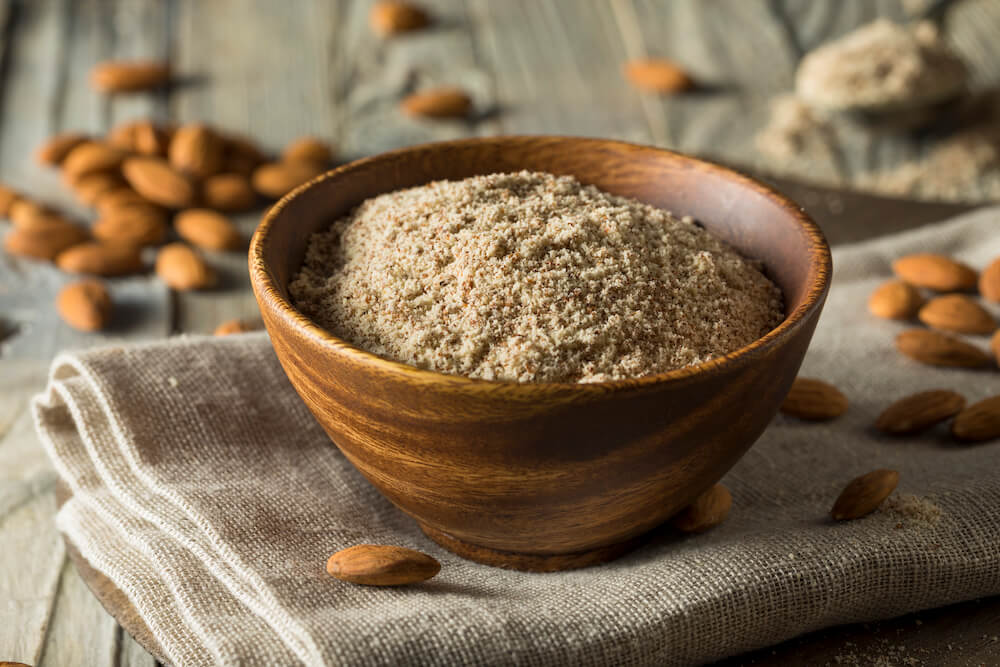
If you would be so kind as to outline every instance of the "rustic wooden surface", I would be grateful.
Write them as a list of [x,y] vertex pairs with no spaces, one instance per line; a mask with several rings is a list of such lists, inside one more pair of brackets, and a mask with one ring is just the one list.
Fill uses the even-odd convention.
[[[877,15],[904,17],[903,0],[739,0],[585,0],[426,0],[439,20],[431,31],[386,43],[373,38],[367,28],[368,2],[241,0],[0,0],[0,180],[70,209],[74,204],[55,176],[32,163],[31,151],[46,135],[65,128],[101,132],[120,121],[148,114],[160,119],[205,120],[257,136],[272,149],[305,132],[329,137],[345,160],[416,142],[493,133],[558,133],[618,138],[674,147],[754,167],[775,169],[753,151],[753,132],[765,119],[768,96],[789,88],[796,58],[804,51]],[[47,665],[152,665],[156,662],[119,627],[84,586],[53,527],[55,477],[33,434],[26,401],[43,385],[48,360],[60,349],[153,338],[179,332],[210,332],[221,319],[255,314],[243,256],[213,256],[226,279],[218,290],[196,295],[176,295],[149,278],[116,279],[112,289],[119,307],[111,330],[103,335],[78,334],[58,323],[50,304],[65,278],[47,266],[0,257],[0,544],[0,659]],[[731,664],[902,664],[910,656],[926,665],[1000,664],[1000,604],[988,600],[871,626],[833,630],[737,660]],[[788,189],[823,223],[832,242],[850,241],[940,219],[956,209],[948,206],[909,207],[797,187]],[[1000,85],[1000,4],[992,0],[960,0],[949,16],[949,36],[974,67],[977,88]],[[94,95],[85,81],[90,64],[109,57],[166,57],[187,77],[167,92],[110,100]],[[833,184],[855,182],[862,174],[920,152],[922,143],[858,135],[840,160],[817,164],[799,175]],[[620,76],[623,60],[645,54],[667,56],[686,64],[705,86],[702,92],[674,100],[636,94]],[[428,123],[399,116],[394,106],[404,92],[438,83],[461,84],[475,97],[477,112],[473,121]],[[249,232],[257,216],[247,215],[240,222]]]

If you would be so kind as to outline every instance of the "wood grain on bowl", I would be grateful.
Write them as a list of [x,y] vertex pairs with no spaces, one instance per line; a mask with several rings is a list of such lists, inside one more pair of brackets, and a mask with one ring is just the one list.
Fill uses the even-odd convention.
[[[463,556],[496,565],[535,570],[575,568],[615,557],[712,486],[750,447],[771,420],[799,369],[827,292],[832,262],[824,237],[798,206],[766,187],[734,171],[664,150],[604,140],[551,137],[498,137],[417,146],[344,165],[291,192],[268,212],[255,234],[250,251],[251,282],[278,357],[296,390],[342,452],[388,499],[416,519],[431,538]],[[431,181],[525,169],[568,174],[602,189],[690,216],[747,255],[761,260],[786,299],[786,319],[779,327],[749,346],[705,364],[638,379],[594,384],[522,384],[482,381],[424,371],[372,355],[330,335],[301,315],[289,302],[287,284],[301,263],[309,237],[370,196]]]

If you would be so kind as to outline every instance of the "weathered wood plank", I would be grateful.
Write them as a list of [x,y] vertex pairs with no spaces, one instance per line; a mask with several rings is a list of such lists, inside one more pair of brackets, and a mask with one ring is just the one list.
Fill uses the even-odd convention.
[[38,666],[87,665],[98,667],[117,667],[120,648],[120,629],[114,618],[108,614],[80,577],[68,558],[63,565],[58,592],[53,603],[53,612],[46,635],[46,641],[38,660]]

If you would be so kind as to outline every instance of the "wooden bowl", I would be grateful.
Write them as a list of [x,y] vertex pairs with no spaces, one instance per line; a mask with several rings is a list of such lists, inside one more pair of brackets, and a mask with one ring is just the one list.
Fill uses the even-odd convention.
[[[253,238],[249,254],[252,285],[277,356],[295,389],[340,450],[375,487],[417,522],[430,538],[463,557],[494,565],[540,572],[579,567],[615,558],[721,478],[765,430],[796,376],[826,297],[831,273],[830,251],[821,231],[794,203],[760,183],[726,168],[661,149],[598,139],[530,136],[470,139],[412,147],[353,162],[325,174],[281,199],[264,217]],[[331,335],[296,310],[289,300],[288,284],[300,266],[309,237],[372,196],[433,181],[524,169],[568,174],[611,193],[631,197],[694,218],[749,257],[760,259],[786,298],[786,319],[763,338],[726,356],[702,364],[639,379],[587,384],[525,384],[471,379],[423,370],[373,355]]]

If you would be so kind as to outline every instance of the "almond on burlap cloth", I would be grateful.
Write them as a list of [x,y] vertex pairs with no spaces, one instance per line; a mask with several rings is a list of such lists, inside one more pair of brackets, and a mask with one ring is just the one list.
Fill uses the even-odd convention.
[[[416,525],[373,490],[329,441],[289,386],[262,332],[222,338],[190,338],[62,355],[54,363],[49,388],[34,403],[38,428],[59,472],[75,493],[58,515],[58,524],[89,562],[125,592],[172,662],[179,664],[397,664],[665,665],[704,661],[759,647],[823,626],[876,619],[1000,592],[1000,478],[996,474],[1000,442],[965,447],[951,443],[945,429],[904,440],[876,436],[871,423],[891,401],[915,391],[944,387],[960,390],[970,402],[1000,392],[1000,372],[923,367],[895,352],[893,336],[908,325],[872,317],[864,306],[869,293],[889,276],[893,258],[920,250],[950,253],[978,268],[1000,253],[1000,210],[993,208],[912,233],[837,250],[834,287],[802,373],[831,381],[851,398],[846,416],[820,425],[780,416],[724,480],[735,500],[728,521],[708,533],[684,538],[663,529],[647,545],[608,565],[554,574],[515,573],[464,561],[423,538]],[[408,589],[378,589],[350,585],[327,576],[323,566],[332,552],[357,543],[387,543],[426,551],[443,563],[438,578]],[[828,510],[846,481],[877,467],[901,471],[899,494],[912,494],[941,512],[908,513],[903,502],[859,520],[832,524]]]

